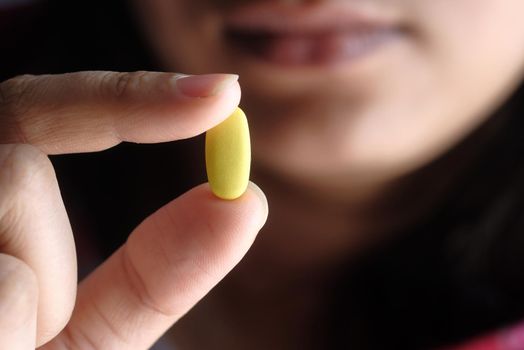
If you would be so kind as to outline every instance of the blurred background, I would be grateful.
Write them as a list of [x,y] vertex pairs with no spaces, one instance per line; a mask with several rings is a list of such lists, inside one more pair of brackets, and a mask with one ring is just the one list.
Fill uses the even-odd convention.
[[[524,155],[518,141],[521,137],[522,121],[510,121],[516,125],[504,144],[495,144],[483,150],[485,156],[457,183],[454,197],[446,198],[441,207],[453,206],[454,212],[442,211],[430,222],[425,222],[397,239],[378,246],[370,255],[349,269],[344,266],[333,274],[344,275],[343,281],[321,291],[328,307],[319,311],[316,320],[307,325],[308,332],[318,333],[318,348],[391,349],[425,349],[463,341],[500,327],[513,324],[524,316],[524,274],[522,268],[524,237],[516,246],[514,240],[504,236],[495,242],[489,234],[490,227],[499,225],[517,199],[507,199],[512,203],[506,208],[502,202],[499,217],[491,216],[492,221],[485,220],[480,223],[486,234],[473,251],[471,242],[479,238],[459,234],[452,239],[435,233],[445,229],[447,223],[460,217],[466,223],[480,221],[484,208],[497,194],[489,185],[498,182],[501,174],[512,174],[516,177],[524,176],[520,166],[505,157],[507,148],[514,150],[514,155]],[[123,144],[100,153],[51,156],[77,241],[80,277],[84,276],[114,251],[141,220],[166,203],[192,187],[205,181],[203,137],[178,142],[154,145]],[[91,70],[133,71],[140,70],[157,70],[161,66],[152,55],[144,37],[138,30],[126,1],[7,0],[0,0],[0,81],[21,74],[44,74]],[[216,333],[227,327],[227,321],[213,316],[214,310],[204,302],[193,311],[199,315],[210,314],[205,328]],[[443,259],[443,252],[449,252],[452,257],[461,257],[464,251],[472,252],[472,263],[454,276],[444,273],[453,269],[454,259]],[[433,172],[451,159],[460,162],[461,151],[454,151],[421,170],[421,174]],[[278,297],[269,301],[262,286],[253,302],[279,303]],[[191,329],[198,328],[190,316],[181,323]],[[514,185],[510,192],[516,195],[523,192],[522,185]],[[157,348],[170,348],[169,340],[163,339]],[[502,255],[486,255],[489,249],[498,250]],[[494,128],[506,119],[502,118],[487,126]],[[521,103],[522,95],[513,96],[513,103]],[[474,146],[465,141],[462,151]],[[484,129],[477,134],[489,138]],[[162,184],[149,187],[143,184]],[[228,293],[218,289],[215,293]],[[300,277],[307,280],[307,273]],[[485,191],[476,191],[481,186]]]

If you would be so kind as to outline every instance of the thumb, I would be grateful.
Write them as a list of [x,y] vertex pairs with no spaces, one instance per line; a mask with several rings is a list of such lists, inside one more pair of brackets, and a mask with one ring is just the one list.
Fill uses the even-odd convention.
[[128,240],[116,253],[81,284],[74,312],[71,321],[59,337],[44,348],[146,349],[194,305],[235,266],[247,251],[267,217],[267,204],[264,194],[252,183],[241,197],[232,201],[225,201],[213,196],[208,184],[204,184],[195,188],[163,207],[137,227]]

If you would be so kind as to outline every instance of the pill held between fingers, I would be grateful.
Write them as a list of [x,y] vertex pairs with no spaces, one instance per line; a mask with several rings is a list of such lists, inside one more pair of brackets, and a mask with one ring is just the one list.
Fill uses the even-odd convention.
[[232,200],[238,198],[246,191],[249,179],[251,156],[250,137],[247,119],[243,111],[238,107],[232,115],[213,128],[207,131],[205,144],[206,168],[208,179],[212,192],[218,197],[222,199]]

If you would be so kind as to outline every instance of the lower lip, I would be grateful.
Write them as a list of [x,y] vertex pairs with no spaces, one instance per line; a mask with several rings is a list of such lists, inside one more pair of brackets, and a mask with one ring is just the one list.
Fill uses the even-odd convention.
[[381,48],[394,42],[400,35],[400,31],[389,28],[381,28],[377,29],[368,29],[364,31],[344,31],[320,33],[292,34],[267,34],[245,33],[238,31],[230,31],[227,36],[231,45],[236,51],[267,63],[289,67],[300,67],[344,64],[362,59],[377,51]]

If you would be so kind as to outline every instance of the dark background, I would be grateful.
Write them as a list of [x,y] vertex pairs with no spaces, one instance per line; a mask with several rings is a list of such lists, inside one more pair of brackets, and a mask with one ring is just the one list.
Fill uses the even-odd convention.
[[[431,215],[394,241],[377,248],[356,264],[341,268],[340,277],[333,286],[329,303],[316,328],[323,348],[386,349],[423,349],[465,339],[524,319],[524,120],[523,93],[521,88],[493,117],[488,123],[457,147],[422,171],[453,171],[448,160],[473,151],[476,158]],[[191,140],[157,145],[124,144],[103,152],[88,154],[52,156],[53,162],[76,237],[82,274],[112,252],[141,220],[162,205],[196,184],[205,181],[202,137]],[[111,70],[120,71],[153,70],[157,67],[133,22],[125,1],[71,1],[49,0],[7,11],[0,9],[0,50],[1,56],[0,81],[22,73],[38,74],[93,70]]]

